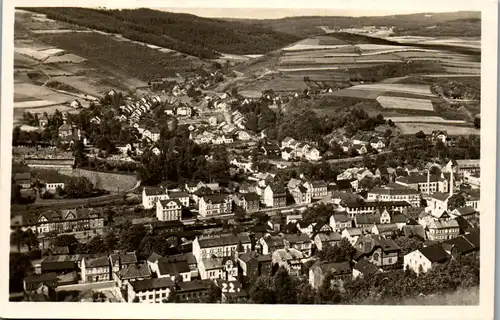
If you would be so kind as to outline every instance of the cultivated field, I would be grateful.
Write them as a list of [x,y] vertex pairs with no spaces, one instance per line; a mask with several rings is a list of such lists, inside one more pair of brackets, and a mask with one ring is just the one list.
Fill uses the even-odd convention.
[[462,120],[453,120],[443,119],[442,117],[436,116],[427,116],[423,117],[415,116],[410,116],[406,117],[387,117],[387,120],[391,120],[395,123],[417,123],[415,122],[424,123],[436,123],[457,124],[465,124],[466,122]]
[[419,123],[398,123],[397,126],[400,130],[402,134],[411,135],[416,133],[422,131],[426,134],[430,134],[436,130],[441,130],[446,131],[450,135],[480,135],[480,130],[475,128],[471,126],[461,126],[441,124]]
[[376,100],[380,103],[383,108],[392,109],[405,109],[420,110],[433,111],[434,109],[431,101],[424,99],[418,99],[399,97],[395,97],[379,96]]

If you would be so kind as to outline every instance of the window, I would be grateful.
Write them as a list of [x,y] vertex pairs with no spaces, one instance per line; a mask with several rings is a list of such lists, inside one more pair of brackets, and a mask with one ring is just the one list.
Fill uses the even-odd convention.
[[166,297],[166,293],[162,293],[162,297],[165,298]]
[[159,299],[160,298],[160,294],[158,293],[156,293],[155,296],[156,299]]
[[142,297],[142,300],[146,300],[146,296],[144,294]]
[[150,294],[149,297],[150,300],[154,299],[153,298],[153,294]]

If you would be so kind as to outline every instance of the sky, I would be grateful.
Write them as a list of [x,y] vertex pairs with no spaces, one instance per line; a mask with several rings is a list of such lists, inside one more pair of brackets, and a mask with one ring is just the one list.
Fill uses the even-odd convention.
[[[235,0],[228,1],[216,0],[192,0],[176,1],[162,0],[163,7],[157,6],[157,9],[173,12],[188,13],[204,17],[268,19],[272,19],[295,16],[308,16],[312,15],[327,16],[381,16],[399,14],[430,12],[446,12],[480,10],[485,0],[372,0],[256,0],[249,1]],[[139,0],[145,4],[149,2],[155,4],[155,1]]]

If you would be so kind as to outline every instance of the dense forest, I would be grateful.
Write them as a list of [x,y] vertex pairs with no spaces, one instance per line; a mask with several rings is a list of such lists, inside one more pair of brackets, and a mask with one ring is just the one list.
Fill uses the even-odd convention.
[[251,27],[245,24],[215,19],[202,18],[193,15],[172,13],[148,9],[107,10],[84,8],[68,8],[55,7],[51,8],[24,8],[39,13],[46,14],[48,18],[71,23],[106,32],[120,34],[127,38],[175,50],[183,53],[208,59],[218,58],[219,53],[246,54],[263,53],[280,48],[286,45],[299,40],[296,36],[282,33],[256,26]]

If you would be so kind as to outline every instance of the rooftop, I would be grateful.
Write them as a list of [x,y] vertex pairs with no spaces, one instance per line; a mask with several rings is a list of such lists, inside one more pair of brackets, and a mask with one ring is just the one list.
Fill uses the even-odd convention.
[[139,280],[131,281],[130,283],[133,288],[135,292],[143,291],[147,291],[155,289],[160,289],[170,287],[174,287],[175,285],[173,281],[169,278],[168,277],[164,277],[162,278],[158,278]]
[[443,262],[449,259],[449,256],[447,252],[443,249],[442,245],[438,243],[438,244],[431,245],[420,249],[419,251],[432,263],[437,262]]

